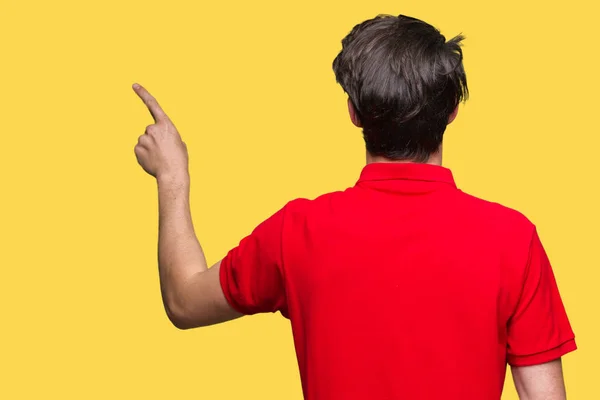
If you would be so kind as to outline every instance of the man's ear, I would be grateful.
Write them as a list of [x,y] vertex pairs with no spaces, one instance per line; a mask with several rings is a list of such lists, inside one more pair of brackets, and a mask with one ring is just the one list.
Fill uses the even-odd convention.
[[457,105],[453,112],[450,115],[448,119],[448,124],[450,124],[454,121],[457,116],[458,112],[458,105]]
[[362,126],[356,110],[350,98],[348,98],[348,109],[352,123],[357,127],[361,128]]

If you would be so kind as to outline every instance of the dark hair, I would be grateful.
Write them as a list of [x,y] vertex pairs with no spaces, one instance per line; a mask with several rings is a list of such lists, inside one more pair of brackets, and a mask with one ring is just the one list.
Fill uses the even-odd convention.
[[462,34],[449,41],[433,26],[412,17],[381,15],[355,26],[351,32],[342,40],[342,49],[332,64],[337,81],[348,95],[360,119],[367,150],[372,154],[395,160],[409,160],[424,163],[440,146],[450,116],[460,102],[468,97],[467,81],[462,61],[463,57],[461,48]]

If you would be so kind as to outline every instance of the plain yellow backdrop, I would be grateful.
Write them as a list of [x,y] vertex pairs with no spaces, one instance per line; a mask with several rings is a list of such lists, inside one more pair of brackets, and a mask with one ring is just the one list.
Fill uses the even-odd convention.
[[[129,87],[140,81],[158,98],[188,143],[191,161],[193,217],[210,264],[218,260],[257,224],[293,197],[311,197],[354,184],[364,163],[362,135],[348,120],[344,93],[336,84],[331,66],[342,39],[355,24],[380,13],[407,14],[433,23],[449,38],[461,32],[467,36],[463,52],[472,96],[446,134],[445,161],[463,190],[522,211],[535,222],[552,261],[580,349],[563,360],[571,399],[599,399],[600,275],[600,225],[597,154],[599,143],[597,2],[487,1],[222,1],[0,1],[0,165],[1,169],[0,390],[1,399],[302,399],[289,323],[278,314],[249,317],[217,327],[181,332],[170,325],[161,307],[156,264],[157,210],[155,182],[137,166],[132,147],[152,119]],[[517,399],[508,375],[505,399]]]

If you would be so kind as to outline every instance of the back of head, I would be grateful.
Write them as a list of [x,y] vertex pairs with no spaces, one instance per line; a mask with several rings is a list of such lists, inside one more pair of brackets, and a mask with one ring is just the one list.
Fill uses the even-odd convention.
[[359,24],[342,40],[342,49],[333,62],[333,68],[338,82],[348,95],[362,126],[367,149],[370,154],[396,160],[423,162],[439,149],[449,119],[460,102],[468,97],[467,81],[462,61],[461,36],[457,36],[449,41],[434,27],[420,20],[405,16],[394,16],[382,15]]

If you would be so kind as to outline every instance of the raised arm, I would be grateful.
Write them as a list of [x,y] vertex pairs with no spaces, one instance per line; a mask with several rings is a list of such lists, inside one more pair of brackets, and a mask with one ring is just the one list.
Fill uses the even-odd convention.
[[148,108],[156,123],[148,126],[135,147],[135,152],[138,162],[147,173],[155,177],[158,185],[159,222],[158,262],[162,297],[166,312],[172,323],[180,329],[185,329],[227,321],[241,315],[230,307],[222,291],[219,278],[220,263],[209,269],[202,249],[195,233],[190,210],[190,183],[187,148],[174,125],[155,99],[142,86],[134,85],[134,90]]

